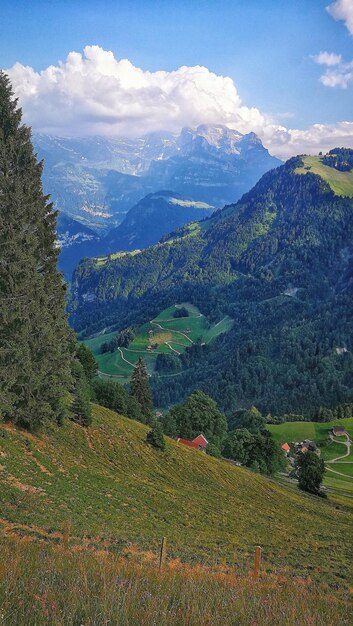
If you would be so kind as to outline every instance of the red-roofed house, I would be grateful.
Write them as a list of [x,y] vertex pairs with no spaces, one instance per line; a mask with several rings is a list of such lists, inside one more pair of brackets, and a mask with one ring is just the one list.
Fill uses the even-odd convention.
[[290,447],[288,443],[283,443],[285,444],[282,444],[281,448],[285,453],[287,456],[290,451]]
[[203,434],[200,434],[200,435],[193,439],[192,441],[180,438],[177,438],[177,442],[187,446],[190,447],[206,452],[206,450],[208,443],[207,439],[205,438]]

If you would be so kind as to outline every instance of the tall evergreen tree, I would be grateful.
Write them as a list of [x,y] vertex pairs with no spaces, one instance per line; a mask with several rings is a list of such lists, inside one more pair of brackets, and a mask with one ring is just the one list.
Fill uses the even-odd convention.
[[38,162],[32,146],[30,129],[21,123],[22,113],[13,94],[8,77],[0,71],[0,416],[31,429],[38,427],[46,419],[59,419],[62,412],[62,399],[70,384],[70,370],[71,332],[68,327],[65,312],[65,291],[62,279],[56,268],[58,252],[55,243],[56,236],[55,232],[56,214],[48,197],[43,194],[41,179],[43,163]]
[[139,358],[130,381],[132,395],[139,403],[141,407],[143,421],[147,423],[153,423],[152,412],[153,407],[151,390],[149,385],[148,376],[145,364],[142,358]]

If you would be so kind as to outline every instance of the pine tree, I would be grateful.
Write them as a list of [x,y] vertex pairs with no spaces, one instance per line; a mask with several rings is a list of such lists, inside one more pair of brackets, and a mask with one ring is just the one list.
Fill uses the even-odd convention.
[[152,411],[153,407],[151,390],[149,384],[147,371],[143,359],[139,357],[131,379],[131,390],[132,396],[140,403],[142,414],[142,418],[145,423],[152,423]]
[[70,356],[72,336],[65,315],[65,291],[62,279],[56,268],[58,252],[55,244],[56,236],[55,231],[56,215],[48,197],[43,194],[41,179],[43,164],[37,161],[31,141],[31,130],[21,123],[22,114],[13,95],[8,77],[0,71],[0,416],[30,429],[35,429],[46,419],[60,419],[62,414],[62,399],[70,384]]

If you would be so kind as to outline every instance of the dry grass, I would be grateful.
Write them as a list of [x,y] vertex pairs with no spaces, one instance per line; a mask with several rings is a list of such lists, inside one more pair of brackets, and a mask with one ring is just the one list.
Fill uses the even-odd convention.
[[212,568],[182,565],[177,559],[168,563],[163,573],[159,572],[155,554],[141,562],[120,558],[104,551],[73,549],[67,540],[56,547],[20,540],[3,539],[0,543],[1,554],[0,569],[0,626],[7,626],[202,626],[343,626],[351,624],[348,591],[336,591],[327,585],[314,585],[310,579],[272,576],[255,581],[250,577],[237,577],[232,569],[220,566]]

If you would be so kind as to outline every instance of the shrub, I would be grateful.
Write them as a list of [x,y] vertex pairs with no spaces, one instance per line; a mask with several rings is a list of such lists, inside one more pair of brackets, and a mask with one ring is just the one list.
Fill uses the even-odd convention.
[[147,434],[146,440],[148,444],[150,444],[153,448],[164,451],[165,447],[165,441],[162,428],[160,422],[156,422],[151,429]]

